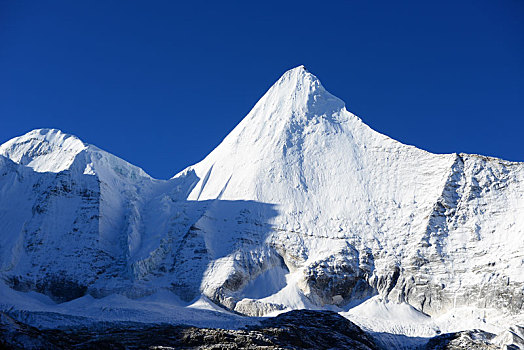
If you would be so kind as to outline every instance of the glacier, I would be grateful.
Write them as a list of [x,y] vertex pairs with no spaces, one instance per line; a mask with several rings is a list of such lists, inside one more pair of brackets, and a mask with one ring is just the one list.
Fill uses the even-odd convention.
[[[218,325],[247,324],[257,319],[296,309],[329,310],[337,312],[368,331],[428,339],[440,333],[479,329],[515,340],[506,333],[524,324],[524,164],[472,154],[434,154],[396,141],[371,129],[358,117],[348,111],[343,101],[326,91],[317,78],[302,66],[287,71],[266,93],[243,120],[207,157],[167,180],[152,179],[145,171],[107,152],[56,129],[37,129],[0,145],[0,264],[2,309],[110,319],[179,322]],[[25,319],[40,325],[48,321],[25,315]]]

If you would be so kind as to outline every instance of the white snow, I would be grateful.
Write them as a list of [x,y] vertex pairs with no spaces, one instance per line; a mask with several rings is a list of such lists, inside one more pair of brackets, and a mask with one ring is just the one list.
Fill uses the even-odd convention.
[[[0,273],[7,278],[17,276],[34,285],[52,275],[66,276],[88,286],[89,295],[60,305],[34,292],[23,293],[1,286],[3,308],[51,312],[104,319],[149,320],[153,322],[201,322],[208,316],[217,325],[223,317],[226,327],[235,317],[218,304],[256,314],[273,315],[290,309],[334,309],[368,330],[425,338],[443,332],[475,328],[498,332],[523,321],[518,304],[524,282],[524,164],[469,154],[433,154],[396,141],[369,128],[362,120],[346,110],[344,102],[327,92],[317,78],[301,66],[286,72],[267,92],[244,119],[209,156],[168,180],[155,180],[138,167],[56,129],[38,129],[0,145]],[[329,290],[343,276],[367,282],[373,295],[347,295]],[[316,291],[314,282],[325,277],[333,281],[325,295]],[[394,269],[399,271],[398,281],[391,282]]]
[[258,323],[260,319],[236,315],[220,308],[207,300],[203,297],[192,304],[182,302],[172,292],[160,291],[152,295],[137,299],[130,299],[122,295],[114,294],[100,299],[96,299],[88,295],[65,303],[57,304],[47,297],[35,292],[24,293],[14,291],[0,282],[0,310],[7,312],[34,326],[44,328],[65,327],[81,324],[85,325],[101,321],[150,323],[168,323],[190,325],[198,327],[216,327],[232,329],[240,328],[246,325]]

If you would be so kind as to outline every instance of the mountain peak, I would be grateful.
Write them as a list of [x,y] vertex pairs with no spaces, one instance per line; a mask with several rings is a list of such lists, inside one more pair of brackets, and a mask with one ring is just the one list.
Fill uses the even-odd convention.
[[42,172],[59,172],[69,168],[77,155],[89,146],[75,136],[64,133],[57,129],[42,128],[33,130],[21,136],[13,138],[0,146],[0,154],[10,159],[16,163],[32,167],[35,171]]
[[317,77],[312,74],[302,65],[300,65],[285,72],[277,82],[272,86],[285,87],[291,90],[299,89],[305,87],[318,88],[322,88],[321,84]]
[[[322,149],[326,152],[331,152],[332,148],[322,147],[328,138],[331,144],[339,143],[350,150],[354,148],[353,144],[348,144],[354,131],[353,127],[360,127],[360,120],[346,110],[344,102],[327,91],[316,76],[306,70],[305,66],[299,66],[285,72],[271,87],[248,114],[224,140],[220,145],[203,160],[191,168],[202,181],[199,186],[194,187],[189,199],[208,199],[221,198],[234,199],[239,195],[232,189],[244,187],[243,196],[247,193],[258,200],[258,176],[265,176],[269,169],[278,169],[282,173],[299,173],[303,170],[302,153]],[[305,188],[305,182],[300,179],[294,178],[290,180],[296,188]],[[236,177],[229,179],[238,168]],[[211,182],[217,186],[205,185]],[[359,121],[354,125],[348,122]],[[339,154],[337,148],[333,154]]]
[[[344,102],[326,91],[318,78],[301,65],[287,71],[279,78],[259,101],[250,113],[251,117],[257,115],[262,119],[273,118],[277,116],[287,118],[310,118],[314,116],[326,115],[330,115],[344,108]],[[249,114],[246,119],[250,119]]]
[[30,131],[23,135],[14,138],[10,140],[0,147],[4,147],[3,146],[13,142],[26,142],[32,139],[44,141],[49,143],[57,147],[66,147],[70,143],[83,144],[81,145],[87,146],[82,141],[75,136],[70,134],[65,133],[59,129],[49,128],[39,128]]
[[304,65],[299,65],[299,66],[292,68],[286,71],[283,75],[284,76],[289,75],[293,75],[301,77],[307,76],[308,74],[312,75],[306,68]]
[[129,178],[150,177],[143,170],[95,146],[83,142],[76,136],[62,132],[61,130],[49,128],[42,128],[33,130],[21,136],[13,138],[0,146],[0,155],[5,157],[18,164],[30,167],[37,172],[52,172],[56,173],[72,168],[75,162],[75,169],[79,170],[85,174],[106,176],[109,169],[122,178],[131,177]]
[[32,137],[41,139],[45,139],[49,141],[53,140],[57,141],[62,140],[69,138],[73,138],[78,139],[77,137],[66,133],[58,129],[52,128],[36,128],[17,138],[28,138]]

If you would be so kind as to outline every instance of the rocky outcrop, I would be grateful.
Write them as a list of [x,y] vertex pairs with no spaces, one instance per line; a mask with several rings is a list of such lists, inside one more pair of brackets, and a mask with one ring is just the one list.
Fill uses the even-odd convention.
[[66,329],[52,329],[40,330],[17,321],[5,314],[0,314],[0,347],[12,349],[42,348],[51,349],[86,349],[101,348],[124,349],[244,349],[358,349],[366,350],[378,349],[373,340],[357,326],[334,312],[301,310],[286,313],[271,319],[262,320],[260,325],[237,330],[202,328],[183,326],[157,325],[130,323],[107,323],[85,327],[78,327]]
[[501,348],[491,342],[495,335],[490,333],[477,330],[471,330],[473,331],[468,331],[446,334],[435,337],[429,340],[429,341],[423,349],[428,350],[460,350],[464,349],[479,350],[495,350]]
[[376,293],[376,289],[369,285],[369,280],[372,271],[366,270],[366,265],[362,266],[359,257],[360,253],[353,247],[349,245],[340,251],[323,259],[314,261],[304,268],[304,276],[301,285],[305,295],[314,303],[319,306],[330,305],[337,305],[342,306],[355,299],[364,299]]

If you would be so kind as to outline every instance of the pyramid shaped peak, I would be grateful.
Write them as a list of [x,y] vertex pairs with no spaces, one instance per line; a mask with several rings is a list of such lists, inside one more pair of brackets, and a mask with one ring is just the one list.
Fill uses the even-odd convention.
[[321,87],[320,82],[317,77],[312,74],[302,65],[300,65],[285,72],[281,77],[274,85],[288,85],[291,89],[307,85]]
[[260,119],[274,118],[276,116],[283,118],[310,117],[316,115],[329,115],[344,108],[344,102],[326,91],[317,77],[311,73],[302,64],[285,72],[272,86],[257,104],[250,114],[251,116],[258,115]]
[[299,65],[299,66],[289,69],[286,73],[300,74],[304,74],[309,73],[305,66],[303,65]]
[[[352,119],[358,119],[346,110],[344,102],[324,89],[318,78],[301,65],[285,72],[269,89],[248,114],[204,160],[192,167],[196,172],[198,177],[205,178],[207,173],[215,163],[228,165],[224,167],[224,173],[229,173],[228,167],[233,169],[236,165],[230,163],[243,164],[264,154],[266,159],[270,159],[284,149],[293,148],[294,144],[301,142],[306,134],[310,134],[315,130],[320,134],[324,133],[323,128],[339,128],[332,125],[344,123]],[[194,198],[201,198],[197,193]]]

